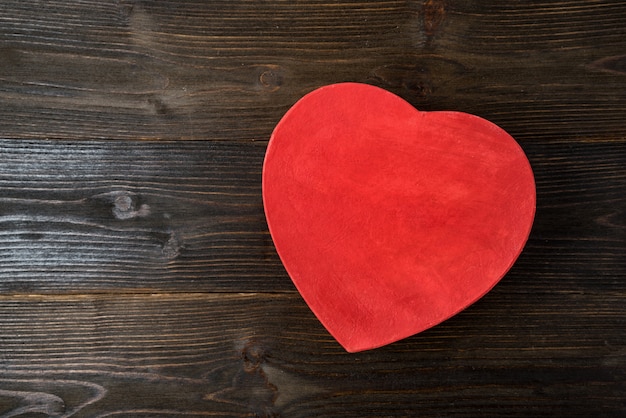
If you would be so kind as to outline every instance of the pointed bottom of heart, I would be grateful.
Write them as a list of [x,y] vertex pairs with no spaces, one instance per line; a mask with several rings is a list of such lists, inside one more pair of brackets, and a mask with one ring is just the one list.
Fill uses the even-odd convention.
[[535,211],[535,184],[530,164],[517,142],[502,129],[480,117],[458,112],[420,112],[399,97],[376,87],[354,83],[343,83],[320,88],[305,96],[288,111],[275,129],[268,146],[263,169],[263,200],[268,225],[279,256],[300,294],[325,327],[347,351],[354,352],[379,347],[413,335],[440,323],[469,306],[493,288],[511,267],[523,249],[531,229]]

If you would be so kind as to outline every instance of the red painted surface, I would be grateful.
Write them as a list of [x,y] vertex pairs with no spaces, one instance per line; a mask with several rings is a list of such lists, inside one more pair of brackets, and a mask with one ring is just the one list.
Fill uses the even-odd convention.
[[263,198],[268,225],[279,256],[298,290],[320,321],[347,351],[354,352],[382,346],[430,328],[459,312],[488,292],[506,273],[520,254],[530,232],[535,212],[535,186],[531,167],[521,148],[504,130],[479,117],[459,112],[420,112],[400,98],[384,90],[364,84],[344,83],[323,87],[305,96],[291,108],[276,127],[269,144],[263,169]]

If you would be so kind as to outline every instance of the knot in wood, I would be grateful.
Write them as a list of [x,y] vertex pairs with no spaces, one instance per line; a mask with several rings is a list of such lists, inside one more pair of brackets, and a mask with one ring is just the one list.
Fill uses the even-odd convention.
[[430,37],[434,36],[437,30],[445,20],[446,14],[445,0],[427,0],[424,4],[422,9],[423,19],[423,25],[426,36]]
[[280,67],[272,65],[272,66],[264,71],[259,75],[259,81],[263,88],[273,91],[278,90],[282,86],[283,82],[283,77]]
[[126,212],[132,210],[134,206],[132,199],[129,195],[121,195],[116,197],[114,202],[115,208],[116,209],[121,212]]
[[150,213],[150,206],[146,204],[141,204],[138,210],[137,207],[134,197],[126,193],[121,193],[114,198],[112,212],[115,217],[120,220],[125,220],[137,217],[147,217]]
[[181,239],[179,233],[174,232],[169,235],[169,237],[165,243],[162,248],[162,252],[164,256],[168,259],[173,259],[177,257],[180,253],[181,243]]
[[242,350],[241,355],[243,362],[244,370],[250,372],[256,371],[261,365],[265,361],[266,353],[263,347],[258,344],[259,343],[252,340],[246,343]]

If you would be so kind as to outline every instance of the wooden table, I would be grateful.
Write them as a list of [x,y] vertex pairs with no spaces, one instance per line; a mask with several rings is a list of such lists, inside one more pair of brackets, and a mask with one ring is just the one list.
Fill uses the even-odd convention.
[[[626,402],[626,3],[615,1],[556,0],[520,2],[426,1],[256,1],[4,0],[0,6],[0,410],[3,417],[175,417],[179,416],[392,417],[454,417],[625,416]],[[457,110],[477,114],[502,126],[519,141],[535,169],[538,197],[537,219],[528,244],[519,261],[494,290],[463,313],[426,332],[376,350],[348,355],[325,331],[299,296],[279,261],[266,226],[261,197],[261,167],[268,138],[279,119],[298,98],[321,85],[344,81],[364,82],[391,90],[422,110]]]

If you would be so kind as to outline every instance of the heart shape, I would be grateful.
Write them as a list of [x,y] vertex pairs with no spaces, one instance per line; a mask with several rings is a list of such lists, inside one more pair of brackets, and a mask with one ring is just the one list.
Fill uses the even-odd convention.
[[508,271],[523,249],[530,232],[535,212],[535,183],[530,165],[523,151],[511,136],[492,123],[473,115],[457,112],[420,112],[398,96],[379,88],[359,83],[342,83],[322,87],[306,95],[289,110],[276,127],[269,142],[263,168],[263,201],[270,233],[282,262],[301,295],[324,326],[347,351],[354,352],[379,347],[423,331],[453,316],[486,294]]

